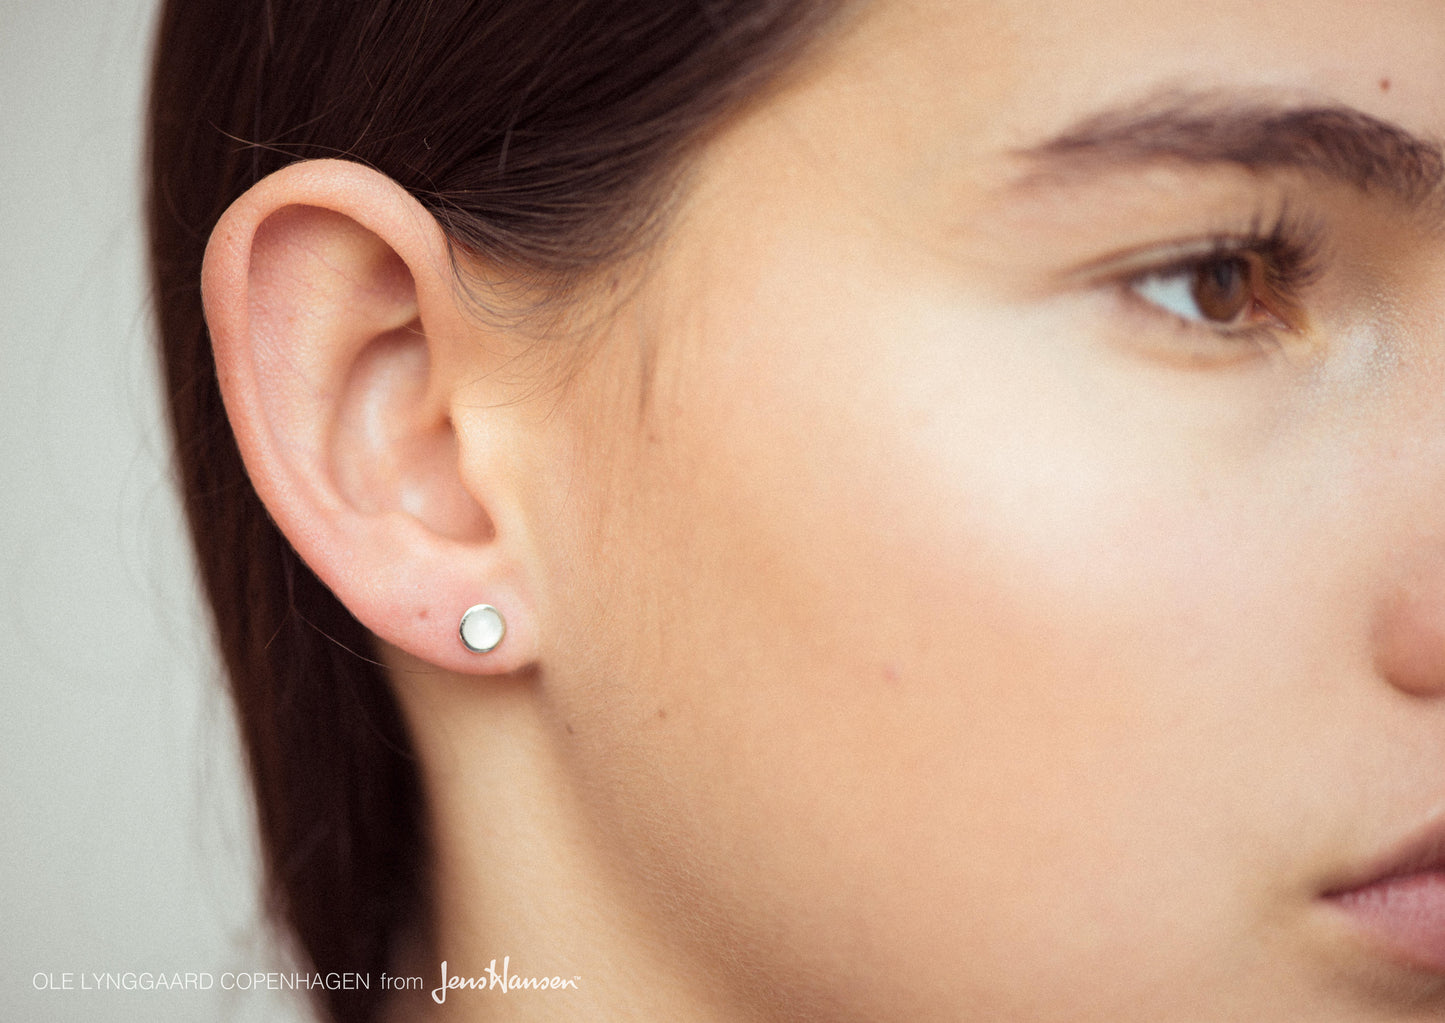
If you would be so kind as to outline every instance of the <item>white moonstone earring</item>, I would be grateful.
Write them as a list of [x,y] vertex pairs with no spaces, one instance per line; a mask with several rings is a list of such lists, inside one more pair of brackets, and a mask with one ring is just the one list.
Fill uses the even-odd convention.
[[469,608],[462,616],[459,631],[461,640],[468,650],[477,653],[488,653],[499,645],[505,634],[505,622],[501,614],[495,607],[485,604],[479,604]]

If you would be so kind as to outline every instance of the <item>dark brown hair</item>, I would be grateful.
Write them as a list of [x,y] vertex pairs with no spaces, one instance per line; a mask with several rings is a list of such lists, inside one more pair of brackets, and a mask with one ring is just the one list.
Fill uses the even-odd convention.
[[[409,738],[366,631],[304,565],[269,518],[247,478],[222,406],[198,289],[204,246],[221,213],[253,183],[290,162],[311,157],[345,157],[379,169],[403,185],[436,216],[457,250],[561,288],[639,244],[663,203],[690,146],[792,64],[839,4],[827,0],[171,0],[161,14],[150,93],[148,215],[151,268],[169,406],[186,512],[231,686],[256,796],[269,907],[315,970],[381,974],[400,929],[426,926],[427,903],[423,798]],[[372,1021],[381,1007],[380,991],[325,991],[317,1008],[334,1020]]]

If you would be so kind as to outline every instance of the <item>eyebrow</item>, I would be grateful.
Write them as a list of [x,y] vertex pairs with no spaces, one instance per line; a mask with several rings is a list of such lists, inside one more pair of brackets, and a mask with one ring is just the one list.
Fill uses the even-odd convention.
[[1440,197],[1445,185],[1445,153],[1439,143],[1345,105],[1326,105],[1294,107],[1211,95],[1171,95],[1090,115],[1042,144],[1016,152],[1032,166],[1020,183],[1025,187],[1061,177],[1067,180],[1082,173],[1130,169],[1171,162],[1202,166],[1231,165],[1253,172],[1297,171],[1345,184],[1367,193],[1382,191],[1412,209]]

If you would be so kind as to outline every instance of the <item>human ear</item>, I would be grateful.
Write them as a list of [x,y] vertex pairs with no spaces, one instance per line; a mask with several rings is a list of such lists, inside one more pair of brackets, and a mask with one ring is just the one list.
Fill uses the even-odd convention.
[[[434,218],[407,192],[381,173],[343,160],[295,163],[257,183],[226,211],[210,238],[203,267],[203,297],[223,399],[248,473],[268,512],[300,556],[361,623],[380,639],[434,666],[461,673],[495,674],[520,670],[536,659],[537,641],[530,537],[523,513],[529,429],[494,362],[508,358],[506,338],[478,338],[483,329],[460,300],[446,238]],[[486,654],[468,650],[457,631],[462,614],[476,603],[494,605],[507,623],[502,643]],[[465,407],[467,428],[459,432],[456,412]]]

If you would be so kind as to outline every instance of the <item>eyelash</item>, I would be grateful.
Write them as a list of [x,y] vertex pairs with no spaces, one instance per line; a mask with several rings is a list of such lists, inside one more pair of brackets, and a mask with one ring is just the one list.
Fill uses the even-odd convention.
[[[1133,269],[1119,282],[1130,299],[1156,313],[1170,317],[1186,330],[1201,331],[1229,342],[1279,343],[1283,333],[1299,333],[1305,326],[1302,297],[1322,271],[1322,228],[1302,221],[1283,211],[1267,227],[1257,220],[1244,232],[1216,235],[1188,247],[1194,251],[1172,254],[1143,269]],[[1159,297],[1169,282],[1189,284],[1191,300],[1198,309],[1197,285],[1201,272],[1233,263],[1245,263],[1245,286],[1249,291],[1243,322],[1211,322],[1201,309],[1198,316],[1187,316],[1163,303]],[[1151,298],[1144,290],[1152,285],[1156,296]]]

